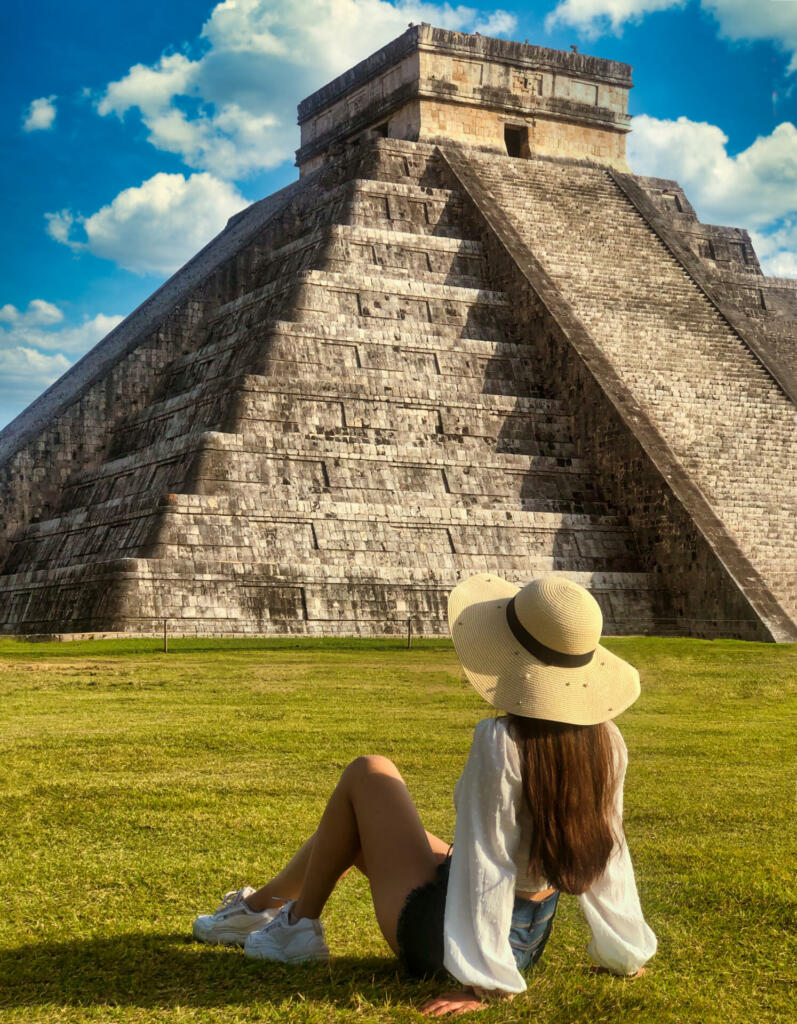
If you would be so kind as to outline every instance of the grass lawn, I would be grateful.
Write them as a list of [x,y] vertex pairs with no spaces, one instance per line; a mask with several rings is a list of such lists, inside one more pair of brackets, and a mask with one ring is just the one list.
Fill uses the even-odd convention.
[[[421,1021],[416,1006],[439,987],[403,982],[373,920],[367,884],[353,871],[334,894],[325,913],[332,963],[294,967],[249,963],[239,950],[203,947],[189,938],[193,916],[213,910],[226,890],[269,878],[312,828],[340,771],[357,753],[382,752],[398,763],[430,829],[449,839],[453,832],[452,789],[467,754],[473,727],[489,710],[464,683],[450,643],[421,640],[408,652],[398,641],[172,641],[167,655],[151,640],[32,645],[3,639],[0,643],[0,796],[4,813],[0,845],[0,1021],[59,1022]],[[640,668],[643,696],[619,721],[631,754],[626,787],[626,828],[646,917],[659,938],[659,952],[642,978],[632,981],[591,974],[586,949],[589,934],[574,898],[563,896],[554,932],[525,996],[482,1012],[481,1022],[532,1021],[544,1024],[597,1024],[603,1022],[762,1024],[795,1020],[795,712],[797,708],[797,647],[628,637],[607,644]]]

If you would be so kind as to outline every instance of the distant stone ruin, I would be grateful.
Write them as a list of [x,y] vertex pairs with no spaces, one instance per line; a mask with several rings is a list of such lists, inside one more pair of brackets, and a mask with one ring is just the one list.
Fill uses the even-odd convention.
[[796,641],[797,625],[797,282],[763,277],[747,231],[701,224],[677,182],[633,176],[624,160],[630,68],[626,64],[418,25],[299,104],[299,181],[232,218],[226,229],[0,434],[0,631],[19,634],[153,632],[166,618],[174,635],[358,634],[445,633],[446,592],[464,575],[492,570],[518,582],[553,570],[588,586],[602,606],[606,631]]

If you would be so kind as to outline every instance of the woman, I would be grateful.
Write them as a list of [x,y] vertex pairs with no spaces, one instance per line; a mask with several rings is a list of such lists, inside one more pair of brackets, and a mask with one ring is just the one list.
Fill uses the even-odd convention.
[[247,957],[290,962],[330,957],[319,916],[339,877],[355,864],[368,876],[378,924],[408,974],[423,975],[445,968],[462,987],[432,1000],[422,1008],[434,1016],[477,1009],[491,998],[510,998],[527,988],[521,972],[537,961],[549,936],[560,890],[577,895],[593,934],[588,952],[604,971],[635,977],[656,950],[656,940],[641,913],[630,857],[622,832],[622,796],[627,754],[620,732],[612,721],[640,694],[637,670],[599,646],[603,618],[596,602],[581,586],[553,575],[518,588],[495,576],[480,573],[458,585],[449,597],[449,623],[455,648],[469,681],[486,701],[507,715],[478,723],[468,759],[454,792],[457,815],[453,848],[425,830],[399,772],[387,758],[360,757],[345,769],[316,830],[280,874],[256,892],[248,887],[228,895],[217,913],[196,918],[193,935],[202,941],[243,943]]

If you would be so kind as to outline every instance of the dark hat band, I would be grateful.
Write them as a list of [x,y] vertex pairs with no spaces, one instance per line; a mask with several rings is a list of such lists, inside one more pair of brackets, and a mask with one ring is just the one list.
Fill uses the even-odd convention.
[[517,616],[515,609],[515,597],[506,604],[506,616],[509,627],[518,643],[528,652],[543,663],[565,668],[573,668],[582,667],[590,663],[596,650],[583,654],[572,655],[562,653],[543,644],[524,628]]

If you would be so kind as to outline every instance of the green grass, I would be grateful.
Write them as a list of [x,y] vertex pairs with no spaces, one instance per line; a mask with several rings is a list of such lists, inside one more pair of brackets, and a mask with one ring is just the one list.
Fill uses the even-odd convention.
[[[0,847],[0,1020],[26,1022],[421,1021],[416,1006],[437,987],[403,982],[374,922],[366,883],[352,873],[333,896],[325,913],[333,962],[296,968],[249,963],[238,950],[202,947],[189,939],[194,914],[212,910],[225,890],[266,879],[311,830],[342,767],[358,753],[383,752],[398,762],[429,828],[448,838],[453,832],[452,788],[464,761],[474,724],[489,711],[466,685],[449,643],[388,641],[172,641],[168,656],[149,640],[32,644],[0,640],[0,792],[4,814]],[[552,938],[523,998],[485,1010],[479,1020],[583,1024],[615,1021],[761,1024],[794,1020],[795,711],[797,707],[797,648],[755,644],[628,638],[607,644],[641,668],[643,696],[619,721],[631,754],[626,790],[626,826],[645,914],[661,945],[645,976],[632,982],[588,972],[587,932],[574,898],[563,898]]]

